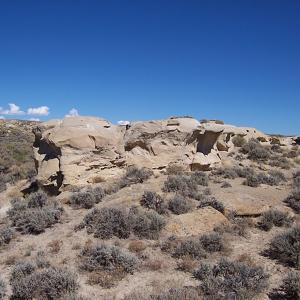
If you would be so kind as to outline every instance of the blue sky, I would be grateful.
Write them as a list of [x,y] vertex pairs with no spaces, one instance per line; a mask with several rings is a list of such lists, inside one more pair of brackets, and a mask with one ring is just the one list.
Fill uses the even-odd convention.
[[191,115],[199,119],[206,118],[222,119],[227,123],[252,126],[267,132],[291,134],[300,134],[300,1],[255,0],[247,1],[214,0],[200,1],[152,0],[146,1],[56,0],[46,1],[0,0],[0,108],[0,116],[7,118],[39,118],[43,120],[63,117],[74,107],[80,114],[100,116],[115,122],[119,120],[141,120],[165,118],[174,115]]

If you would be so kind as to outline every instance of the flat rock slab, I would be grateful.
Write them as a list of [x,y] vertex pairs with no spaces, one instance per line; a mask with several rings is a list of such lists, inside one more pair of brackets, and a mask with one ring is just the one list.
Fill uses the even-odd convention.
[[168,222],[164,230],[166,235],[175,235],[181,237],[196,235],[206,233],[211,231],[218,225],[228,222],[227,218],[221,213],[213,208],[209,207],[205,207],[192,212],[180,215],[172,216]]

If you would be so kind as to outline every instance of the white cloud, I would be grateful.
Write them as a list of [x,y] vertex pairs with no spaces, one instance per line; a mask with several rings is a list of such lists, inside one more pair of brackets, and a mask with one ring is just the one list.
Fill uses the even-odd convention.
[[25,112],[21,110],[19,106],[13,103],[9,103],[8,106],[9,104],[9,109],[2,109],[4,108],[0,107],[0,114],[9,115],[21,115],[25,114]]
[[40,119],[38,118],[30,118],[29,121],[40,121]]
[[4,116],[0,116],[0,120],[4,120],[6,118]]
[[45,106],[41,106],[41,107],[32,108],[28,108],[27,113],[28,115],[32,115],[45,116],[49,115],[49,107]]
[[73,108],[68,112],[69,113],[64,116],[66,117],[70,117],[79,116],[79,113],[77,109]]
[[119,126],[120,125],[125,126],[130,124],[130,121],[127,121],[121,120],[117,122]]

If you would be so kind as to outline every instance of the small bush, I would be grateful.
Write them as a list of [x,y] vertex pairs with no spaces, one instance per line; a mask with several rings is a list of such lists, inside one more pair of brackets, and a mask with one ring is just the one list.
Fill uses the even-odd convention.
[[2,278],[0,276],[0,299],[4,299],[6,295],[7,289],[6,290],[6,285]]
[[87,227],[88,233],[94,233],[94,236],[103,239],[108,239],[114,236],[121,238],[128,238],[130,234],[130,223],[127,215],[125,211],[120,209],[114,208],[102,208],[100,209],[94,209],[89,213],[85,217],[83,221],[83,227]]
[[151,295],[149,300],[197,300],[201,299],[199,292],[196,288],[192,287],[185,287],[181,288],[173,288],[166,292],[164,292],[158,295]]
[[222,183],[221,188],[229,188],[233,186],[229,183],[225,181],[225,182]]
[[142,183],[151,177],[153,173],[152,171],[146,168],[142,168],[140,169],[136,167],[133,166],[128,168],[124,176],[121,178],[120,183],[120,187],[122,188],[133,184]]
[[180,215],[178,214],[183,214],[189,212],[192,208],[192,206],[189,200],[183,196],[178,194],[177,193],[169,202],[169,209],[175,214]]
[[291,165],[290,161],[285,157],[279,156],[272,156],[270,160],[269,165],[273,167],[277,167],[288,170],[289,168],[290,170]]
[[153,209],[154,210],[160,214],[162,214],[166,213],[166,206],[164,202],[164,201],[160,195],[154,192],[148,191],[144,192],[144,193],[140,202],[141,205],[149,209]]
[[14,235],[14,230],[12,228],[8,227],[4,228],[3,227],[0,231],[0,246],[2,246],[6,244],[9,244],[12,239]]
[[82,262],[81,267],[85,270],[90,272],[95,271],[107,271],[109,272],[117,270],[119,272],[132,273],[136,267],[138,261],[135,255],[131,254],[119,247],[106,245],[103,244],[98,246],[92,247],[87,247],[82,250],[81,255]]
[[237,135],[232,138],[232,143],[233,141],[234,146],[238,147],[242,147],[246,142],[246,141],[244,137],[240,135]]
[[247,176],[245,181],[244,184],[249,186],[252,187],[257,187],[261,184],[266,184],[272,186],[278,185],[278,184],[285,179],[282,178],[285,178],[283,174],[281,172],[273,171],[272,173],[272,170],[269,174],[261,173],[263,172],[256,174],[252,174]]
[[299,300],[300,298],[300,276],[298,273],[294,272],[290,272],[287,277],[283,279],[283,282],[279,289],[275,291],[274,296],[277,296],[276,299],[282,299]]
[[196,185],[207,186],[208,186],[208,177],[204,172],[199,171],[192,173],[192,175],[190,176],[190,180],[196,184]]
[[45,206],[48,200],[48,195],[41,191],[37,191],[37,192],[30,194],[27,200],[28,202],[28,208],[41,208]]
[[238,177],[245,178],[249,176],[254,175],[255,173],[254,169],[249,167],[235,167],[234,170],[238,176]]
[[164,183],[163,191],[168,192],[176,192],[181,194],[184,196],[192,197],[196,194],[198,190],[198,186],[196,182],[191,180],[189,176],[179,175],[170,175],[172,176],[168,176],[167,180]]
[[95,198],[91,193],[87,192],[76,192],[71,195],[70,201],[70,205],[74,208],[83,208],[88,209],[92,208],[95,204]]
[[298,214],[300,213],[300,188],[297,188],[292,191],[291,195],[290,195],[283,201],[290,207]]
[[208,296],[211,299],[225,299],[229,298],[236,299],[252,299],[257,295],[267,289],[269,276],[265,273],[261,267],[251,267],[248,265],[238,262],[231,262],[227,260],[221,260],[218,264],[211,266],[202,263],[197,270],[193,273],[195,278],[201,281],[200,288],[204,295]]
[[260,221],[258,224],[259,228],[263,230],[268,231],[274,226],[280,227],[284,226],[289,227],[293,223],[293,219],[289,217],[288,213],[276,210],[270,210],[263,213]]
[[215,209],[224,214],[225,210],[224,205],[214,197],[206,197],[201,200],[199,205],[198,208],[201,208],[209,206]]
[[140,238],[151,239],[156,239],[159,237],[160,231],[165,227],[166,223],[163,217],[154,211],[146,211],[146,212],[137,208],[134,207],[130,209],[129,216],[130,223],[132,232],[138,237]]
[[166,174],[171,175],[179,175],[183,173],[184,173],[185,170],[183,166],[182,165],[174,164],[170,164],[172,165],[168,165],[168,167],[166,169]]
[[172,254],[172,256],[177,257],[190,257],[194,259],[199,259],[204,258],[206,257],[206,253],[204,249],[200,240],[196,238],[188,238],[177,245],[177,246]]
[[277,236],[271,241],[270,246],[267,253],[270,257],[278,260],[282,263],[300,269],[300,254],[299,256],[300,250],[300,226],[293,228],[286,232]]
[[224,250],[225,249],[225,245],[224,244],[223,239],[220,234],[216,233],[213,232],[213,233],[206,234],[201,236],[200,239],[200,241],[204,250],[211,253],[214,252],[219,252]]
[[268,149],[261,145],[259,141],[255,139],[250,139],[249,141],[242,146],[241,151],[246,154],[247,154],[249,159],[256,161],[265,161],[269,159],[270,157],[270,152]]
[[11,277],[12,295],[12,299],[50,299],[60,299],[65,296],[76,293],[79,286],[77,280],[77,276],[69,271],[64,269],[54,268],[49,268],[39,271],[33,271],[18,278],[13,277],[14,271]]
[[293,184],[295,188],[300,188],[300,170],[296,172],[293,176]]

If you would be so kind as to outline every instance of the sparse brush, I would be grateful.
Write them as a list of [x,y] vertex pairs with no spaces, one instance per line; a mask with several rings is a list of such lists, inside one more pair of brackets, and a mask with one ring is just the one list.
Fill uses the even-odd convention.
[[220,234],[213,232],[201,236],[200,239],[200,241],[204,250],[210,253],[215,252],[219,252],[224,250],[225,248],[224,242],[222,237]]
[[168,176],[167,180],[164,183],[163,191],[166,192],[176,192],[181,194],[184,196],[192,197],[196,194],[198,190],[198,186],[196,182],[191,180],[189,176],[183,175],[170,175],[172,176]]
[[122,188],[133,184],[142,183],[148,179],[153,175],[153,173],[150,169],[144,168],[142,168],[140,169],[134,166],[128,168],[124,176],[121,178],[120,183],[120,187]]
[[272,258],[276,259],[282,263],[297,268],[295,269],[300,269],[300,254],[299,256],[300,250],[300,226],[297,226],[275,237],[271,242],[269,248],[266,252]]
[[38,191],[29,195],[27,200],[28,202],[28,208],[41,208],[45,206],[48,200],[48,198],[47,194],[41,191]]
[[129,212],[129,216],[128,216],[131,227],[132,232],[139,238],[152,239],[158,239],[161,230],[165,227],[166,223],[165,218],[154,211],[144,211],[135,207],[132,207]]
[[298,214],[300,213],[300,189],[299,187],[295,189],[291,192],[291,194],[283,201],[290,207]]
[[5,227],[0,230],[0,246],[2,246],[6,244],[9,244],[13,237],[14,237],[14,233],[15,233],[13,229],[9,227]]
[[201,259],[206,257],[206,253],[201,242],[198,238],[189,238],[179,243],[172,253],[172,256],[177,257],[190,257],[194,259]]
[[234,136],[232,139],[232,143],[233,141],[234,146],[238,147],[242,147],[246,142],[246,140],[243,136],[239,135]]
[[150,300],[197,300],[201,299],[201,296],[198,289],[194,287],[185,287],[181,288],[173,288],[167,291],[157,295],[151,295],[149,299]]
[[268,288],[268,281],[269,275],[266,274],[261,267],[254,267],[238,262],[233,262],[223,259],[217,265],[212,266],[202,263],[197,270],[193,273],[195,278],[201,281],[200,288],[204,295],[209,299],[225,299],[229,298],[236,299],[252,299],[257,295],[264,291]]
[[205,197],[200,201],[199,202],[198,208],[202,208],[210,206],[211,207],[215,209],[224,214],[225,210],[225,208],[222,202],[218,201],[215,197],[207,197],[209,196]]
[[6,295],[7,290],[6,285],[6,284],[0,276],[0,299],[4,299]]
[[280,287],[273,292],[272,296],[274,295],[276,299],[282,299],[299,300],[300,298],[300,277],[299,273],[294,271],[295,272],[290,272],[283,280],[283,282]]
[[205,173],[200,171],[196,171],[191,174],[190,179],[191,181],[198,185],[204,186],[208,186],[208,177]]
[[180,215],[178,214],[183,214],[189,212],[192,208],[191,202],[185,197],[181,195],[177,194],[169,201],[169,209],[175,214]]
[[284,212],[273,209],[270,210],[263,213],[260,221],[258,224],[259,228],[264,229],[262,230],[268,231],[274,226],[280,227],[284,226],[288,227],[292,225],[293,221],[293,220],[289,215],[287,212]]
[[154,210],[160,214],[163,214],[167,212],[167,208],[165,203],[161,196],[155,192],[148,191],[144,192],[144,193],[140,202],[141,205],[149,209],[153,209]]

